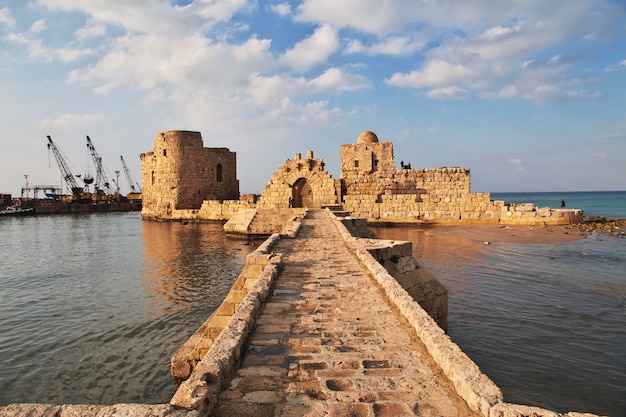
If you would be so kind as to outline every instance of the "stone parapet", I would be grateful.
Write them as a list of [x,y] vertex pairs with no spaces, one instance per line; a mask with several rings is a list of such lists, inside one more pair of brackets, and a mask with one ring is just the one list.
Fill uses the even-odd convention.
[[[433,319],[364,246],[359,247],[358,242],[354,247],[356,255],[364,266],[379,284],[389,299],[398,309],[402,315],[412,327],[435,361],[452,383],[458,394],[465,400],[472,410],[486,417],[488,416],[491,408],[502,401],[503,397],[501,391],[455,343],[446,335],[444,331]],[[346,241],[351,242],[353,238],[344,226],[328,211],[335,220],[335,224]],[[401,245],[401,256],[405,252],[410,252],[406,245]]]
[[[453,384],[455,390],[467,403],[472,410],[485,417],[600,417],[594,414],[574,412],[560,413],[543,408],[504,402],[502,392],[459,347],[445,333],[441,327],[426,310],[390,271],[381,264],[381,260],[386,264],[390,259],[393,264],[399,264],[396,271],[402,271],[405,264],[411,269],[410,263],[402,260],[404,255],[411,252],[403,242],[387,241],[370,242],[353,236],[346,225],[345,219],[336,216],[329,210],[329,214],[334,221],[339,232],[348,245],[352,246],[361,262],[379,284],[389,299],[397,308],[414,330],[436,363]],[[389,258],[398,257],[397,262]],[[379,248],[371,247],[379,244]]]
[[255,320],[263,303],[270,293],[274,280],[278,276],[283,255],[271,253],[271,249],[282,237],[278,234],[273,234],[260,245],[257,250],[247,257],[244,269],[221,305],[211,316],[172,358],[172,374],[175,378],[184,380],[169,403],[174,406],[190,410],[199,410],[206,416],[215,404],[223,382],[229,378],[236,369],[240,361],[247,338],[255,326]]

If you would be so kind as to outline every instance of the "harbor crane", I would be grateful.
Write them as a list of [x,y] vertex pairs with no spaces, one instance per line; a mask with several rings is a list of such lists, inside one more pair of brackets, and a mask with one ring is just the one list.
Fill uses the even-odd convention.
[[98,154],[89,136],[87,136],[87,146],[91,154],[96,170],[96,177],[94,185],[96,196],[112,195],[117,193],[111,188],[110,183],[106,174],[103,166],[102,159]]
[[127,198],[132,199],[136,199],[141,197],[142,190],[140,185],[136,182],[134,180],[131,175],[130,171],[127,166],[122,155],[120,157],[121,163],[129,184],[131,192],[127,194]]
[[56,160],[62,175],[67,184],[69,189],[74,197],[78,199],[84,199],[86,196],[83,187],[79,186],[74,175],[70,170],[69,166],[60,150],[57,147],[49,135],[48,136],[48,149],[52,151]]

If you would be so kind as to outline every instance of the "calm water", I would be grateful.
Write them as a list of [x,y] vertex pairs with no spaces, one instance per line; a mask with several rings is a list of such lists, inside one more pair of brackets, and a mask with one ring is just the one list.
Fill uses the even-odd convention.
[[0,382],[0,405],[16,402],[82,403],[108,404],[122,402],[160,403],[169,401],[175,391],[169,373],[169,358],[219,304],[242,269],[249,249],[243,242],[226,239],[220,224],[192,224],[143,222],[137,212],[100,214],[44,216],[0,219]]
[[[169,374],[169,358],[219,304],[241,270],[251,247],[240,241],[225,238],[220,224],[192,224],[144,222],[137,213],[0,218],[0,405],[16,402],[85,403],[109,404],[119,402],[163,403],[170,399],[174,391]],[[450,335],[503,390],[506,401],[538,405],[560,411],[578,410],[618,417],[626,415],[626,238],[595,237],[575,242],[546,245],[476,244],[452,236],[444,237],[416,228],[375,229],[381,237],[414,241],[415,256],[448,287],[450,296]],[[616,194],[578,193],[540,194],[557,202],[537,206],[558,206],[562,197],[570,208],[582,208],[586,214],[601,214],[581,205],[596,196],[616,214],[606,217],[626,217],[626,192]],[[536,202],[526,195],[509,194],[521,200],[508,202]]]
[[[505,401],[539,406],[558,411],[584,411],[615,417],[626,416],[626,238],[598,235],[574,242],[553,244],[525,244],[493,243],[489,245],[470,241],[457,236],[442,236],[429,229],[411,227],[407,228],[374,228],[375,233],[382,238],[409,240],[413,242],[414,256],[449,289],[449,335],[503,391]],[[567,206],[584,209],[586,214],[626,219],[626,192],[616,193],[540,193],[546,200],[556,202],[545,206],[558,207],[563,197]],[[510,202],[535,202],[526,194],[507,194],[519,200]],[[610,203],[607,208],[592,200],[595,195]],[[589,209],[599,205],[597,212]]]
[[552,192],[498,193],[491,193],[491,200],[503,200],[509,203],[533,203],[538,207],[543,207],[560,208],[561,200],[565,200],[566,208],[578,209],[582,209],[585,216],[586,215],[604,216],[608,219],[622,218],[626,218],[626,191],[599,191],[595,192]]

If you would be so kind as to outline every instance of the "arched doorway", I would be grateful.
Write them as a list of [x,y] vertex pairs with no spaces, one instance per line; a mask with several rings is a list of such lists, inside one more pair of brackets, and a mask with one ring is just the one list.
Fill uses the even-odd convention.
[[294,184],[292,188],[292,192],[294,203],[294,207],[300,208],[303,207],[314,207],[314,202],[313,193],[310,185],[308,181],[304,178],[299,178]]

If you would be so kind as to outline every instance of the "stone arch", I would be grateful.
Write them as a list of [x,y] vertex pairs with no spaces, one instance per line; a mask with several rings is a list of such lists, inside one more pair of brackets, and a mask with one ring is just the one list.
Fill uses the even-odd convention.
[[293,207],[302,207],[315,208],[338,205],[341,199],[341,188],[340,181],[333,179],[331,175],[324,170],[324,164],[322,159],[313,158],[312,151],[308,152],[307,159],[302,159],[301,154],[297,154],[293,160],[286,160],[285,164],[279,167],[279,171],[274,173],[265,188],[257,207],[262,208],[289,208],[289,201],[293,198]]
[[293,208],[314,207],[315,201],[313,190],[309,181],[305,178],[301,177],[293,183],[292,188]]

